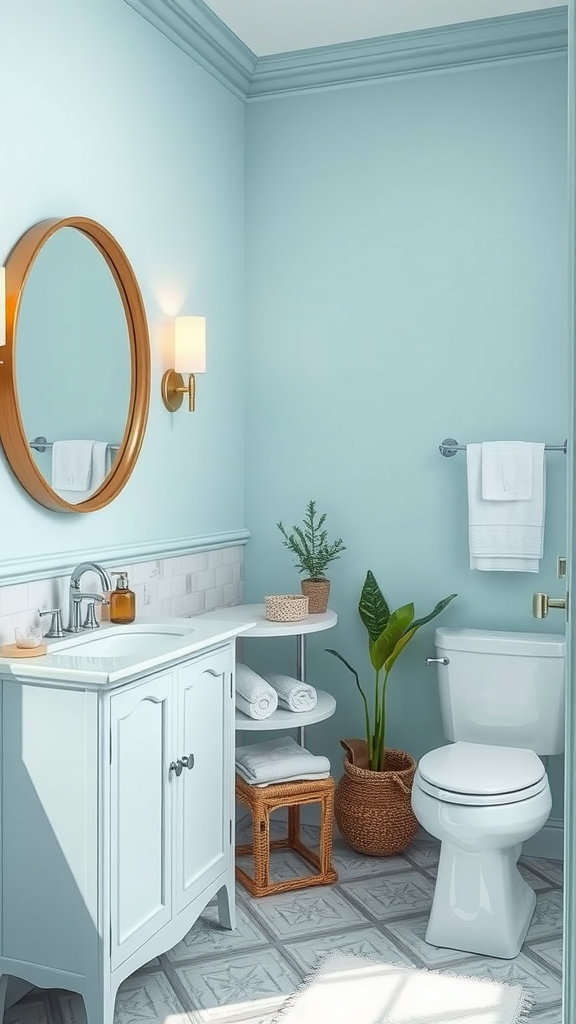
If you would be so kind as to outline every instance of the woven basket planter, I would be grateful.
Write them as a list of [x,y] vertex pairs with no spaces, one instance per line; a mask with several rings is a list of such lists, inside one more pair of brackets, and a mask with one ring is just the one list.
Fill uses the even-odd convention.
[[390,856],[402,852],[414,838],[419,827],[411,806],[411,790],[417,765],[415,759],[402,750],[386,749],[386,770],[378,772],[359,767],[354,761],[366,761],[366,742],[359,740],[342,740],[341,744],[347,752],[344,758],[344,774],[337,785],[335,795],[335,817],[341,834],[353,849],[360,853],[373,856]]
[[301,593],[309,597],[309,614],[322,614],[326,612],[328,604],[330,589],[330,580],[316,580],[306,579],[301,581]]
[[267,620],[282,622],[295,622],[305,619],[309,613],[309,601],[307,597],[303,595],[271,595],[265,597],[265,616]]

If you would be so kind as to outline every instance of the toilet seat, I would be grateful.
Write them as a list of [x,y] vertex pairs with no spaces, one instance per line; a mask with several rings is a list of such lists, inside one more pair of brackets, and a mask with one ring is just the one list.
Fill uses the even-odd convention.
[[548,786],[548,780],[543,763],[534,751],[522,748],[512,748],[459,741],[429,752],[420,760],[414,782],[422,791],[441,801],[469,806],[490,806],[520,802],[540,793]]

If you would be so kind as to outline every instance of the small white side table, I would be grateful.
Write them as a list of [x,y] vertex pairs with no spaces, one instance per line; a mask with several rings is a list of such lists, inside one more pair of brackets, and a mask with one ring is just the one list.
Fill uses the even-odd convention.
[[[242,635],[247,638],[296,636],[297,662],[296,678],[305,683],[306,675],[306,634],[327,630],[334,627],[337,622],[337,614],[329,608],[324,614],[313,614],[300,621],[286,623],[269,621],[265,617],[265,604],[260,604],[230,606],[205,613],[196,617],[209,618],[216,621],[232,621],[240,623],[250,622],[255,624]],[[336,709],[336,702],[332,695],[317,689],[317,706],[309,712],[296,713],[279,709],[268,718],[263,720],[254,720],[236,708],[236,731],[262,731],[296,729],[300,746],[305,746],[305,727],[331,717]]]

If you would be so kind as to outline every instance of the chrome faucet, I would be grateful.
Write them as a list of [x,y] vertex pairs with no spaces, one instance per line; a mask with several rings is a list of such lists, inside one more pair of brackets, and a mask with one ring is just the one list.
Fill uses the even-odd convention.
[[76,633],[86,629],[94,629],[99,625],[93,613],[93,605],[89,607],[88,613],[85,622],[82,624],[82,599],[88,599],[92,602],[96,601],[103,605],[108,602],[103,595],[96,594],[80,591],[80,581],[85,572],[94,572],[99,576],[103,592],[110,591],[114,588],[110,577],[106,570],[97,563],[89,562],[83,562],[78,565],[71,574],[69,590],[69,611],[68,624],[65,628],[66,632]]

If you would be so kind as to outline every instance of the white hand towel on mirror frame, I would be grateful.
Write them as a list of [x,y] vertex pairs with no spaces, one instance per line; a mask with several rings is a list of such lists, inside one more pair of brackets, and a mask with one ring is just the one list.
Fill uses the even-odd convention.
[[467,467],[469,522],[470,569],[537,572],[543,553],[543,543],[545,500],[545,476],[544,443],[533,445],[533,496],[531,501],[484,501],[481,496],[481,444],[467,444]]
[[236,751],[236,766],[252,777],[256,783],[269,783],[286,780],[290,778],[301,778],[303,774],[310,773],[317,778],[319,773],[330,772],[330,764],[329,759],[321,755],[314,755],[289,736],[277,739],[240,747]]
[[256,720],[263,720],[271,716],[278,707],[278,696],[276,692],[263,677],[259,675],[248,666],[237,662],[235,675],[236,681],[236,705],[244,714]]
[[279,707],[294,712],[303,712],[313,710],[317,703],[317,694],[315,689],[308,684],[287,675],[273,673],[266,674],[265,678],[278,694]]
[[481,442],[481,472],[482,486],[481,495],[483,500],[500,501],[531,500],[533,496],[533,443],[519,441],[511,442]]

